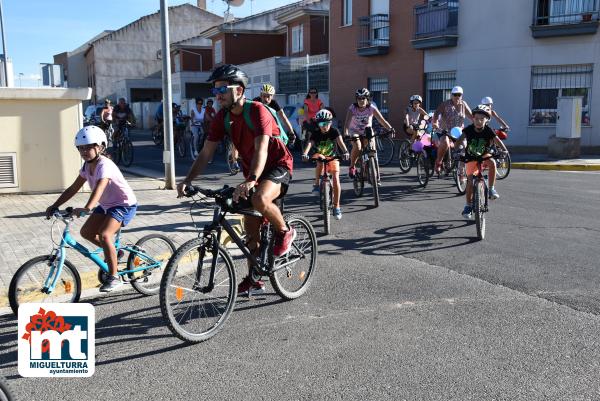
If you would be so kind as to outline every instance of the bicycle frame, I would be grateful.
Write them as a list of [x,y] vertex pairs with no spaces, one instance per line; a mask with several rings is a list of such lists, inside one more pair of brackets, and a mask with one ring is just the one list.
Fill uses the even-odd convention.
[[[62,271],[66,257],[66,248],[71,247],[83,256],[91,260],[101,269],[108,274],[109,271],[108,264],[99,256],[103,251],[102,247],[92,251],[77,241],[71,236],[69,227],[70,222],[66,220],[66,225],[62,235],[60,245],[53,251],[53,255],[50,261],[51,264],[49,273],[44,283],[43,291],[50,294],[54,289]],[[130,270],[122,270],[118,272],[119,276],[150,269],[156,267],[160,264],[152,258],[142,253],[134,246],[121,246],[121,230],[118,230],[115,242],[115,246],[116,250],[124,250],[153,263],[143,267]],[[58,263],[53,262],[58,258]]]

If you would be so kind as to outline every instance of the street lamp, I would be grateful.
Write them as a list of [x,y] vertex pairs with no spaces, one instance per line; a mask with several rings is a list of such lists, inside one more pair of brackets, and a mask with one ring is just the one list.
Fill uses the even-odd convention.
[[24,76],[24,73],[19,73],[19,87],[22,87],[22,76]]

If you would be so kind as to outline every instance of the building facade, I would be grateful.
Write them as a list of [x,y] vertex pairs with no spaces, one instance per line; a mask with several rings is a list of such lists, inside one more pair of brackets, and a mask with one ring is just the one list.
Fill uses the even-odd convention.
[[564,0],[462,0],[458,1],[429,1],[415,7],[414,33],[411,42],[415,48],[423,50],[426,94],[426,105],[431,110],[442,100],[448,98],[453,85],[464,87],[466,100],[472,108],[486,95],[494,99],[494,108],[512,129],[507,142],[513,149],[545,152],[550,136],[556,134],[558,98],[566,96],[581,96],[583,105],[581,112],[581,144],[583,151],[597,152],[600,148],[600,134],[596,128],[600,122],[600,99],[594,99],[594,95],[600,96],[600,42],[598,32],[598,1]]
[[413,8],[423,0],[331,0],[330,13],[330,99],[331,105],[343,120],[348,106],[355,101],[355,92],[358,88],[367,87],[373,95],[373,99],[382,113],[396,129],[401,128],[409,97],[423,92],[423,52],[412,47],[410,41],[412,34]]

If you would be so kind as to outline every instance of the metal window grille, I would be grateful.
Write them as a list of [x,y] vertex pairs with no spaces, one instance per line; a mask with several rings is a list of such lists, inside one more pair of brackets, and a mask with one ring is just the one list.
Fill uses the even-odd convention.
[[425,106],[428,111],[434,111],[440,103],[449,97],[452,88],[455,84],[456,80],[456,71],[447,71],[445,72],[434,72],[426,73],[426,93]]
[[590,119],[592,88],[593,64],[581,64],[579,65],[545,66],[533,66],[531,74],[530,125],[543,124],[556,124],[557,112],[557,97],[564,96],[583,96],[582,109],[582,125],[590,125]]
[[278,75],[277,92],[281,94],[291,94],[306,93],[310,87],[315,87],[320,92],[327,92],[329,89],[329,77],[328,73],[329,67],[329,60],[327,55],[308,56],[308,62],[306,57],[284,58],[277,59],[277,67]]
[[374,102],[381,113],[386,119],[389,114],[388,93],[389,95],[389,82],[387,78],[369,78],[368,83],[368,87],[371,94],[372,101]]
[[534,6],[534,25],[577,24],[584,22],[597,21],[599,18],[599,12],[600,0],[536,0]]

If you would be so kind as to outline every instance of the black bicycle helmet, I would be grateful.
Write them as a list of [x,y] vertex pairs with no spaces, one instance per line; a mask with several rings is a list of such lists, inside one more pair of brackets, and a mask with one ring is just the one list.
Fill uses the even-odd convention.
[[213,83],[216,81],[226,81],[230,84],[238,84],[245,88],[247,87],[249,79],[245,72],[244,72],[235,65],[231,64],[224,64],[214,69],[207,81]]

